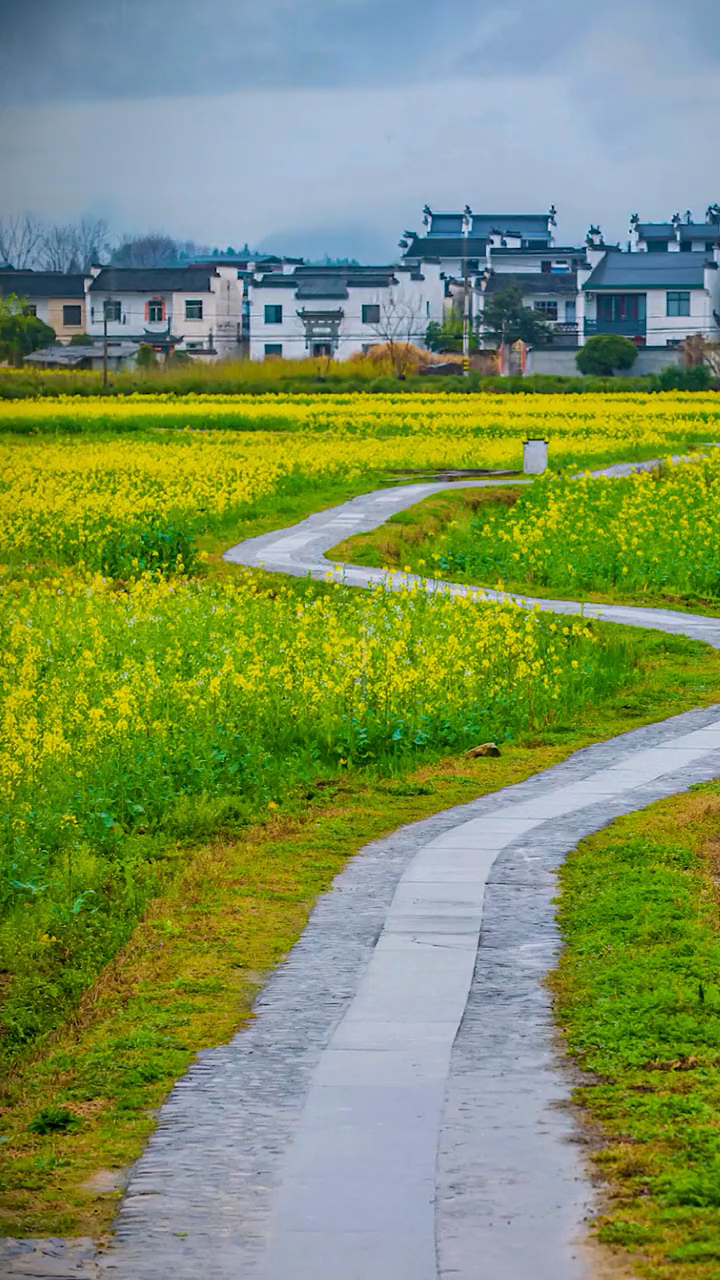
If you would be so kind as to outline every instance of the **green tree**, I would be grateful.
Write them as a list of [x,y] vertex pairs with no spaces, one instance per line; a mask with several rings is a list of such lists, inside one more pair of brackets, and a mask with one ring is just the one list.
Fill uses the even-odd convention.
[[89,346],[93,344],[93,339],[88,333],[81,333],[79,334],[74,334],[70,339],[69,346]]
[[623,370],[631,368],[637,357],[637,348],[630,338],[617,334],[598,334],[589,338],[576,354],[576,363],[579,370],[585,374],[611,376],[619,369]]
[[[457,307],[450,307],[445,312],[442,323],[437,321],[432,321],[428,324],[425,335],[425,343],[428,349],[435,352],[461,352],[463,345],[463,316]],[[478,344],[477,335],[470,331],[470,351],[477,350]]]
[[53,344],[56,339],[55,331],[49,326],[39,319],[29,310],[27,302],[13,293],[4,297],[0,294],[0,361],[6,361],[14,365],[21,365],[25,356],[38,349]]
[[502,343],[511,344],[519,340],[529,345],[538,346],[550,341],[551,333],[549,326],[539,313],[523,305],[522,288],[512,279],[508,284],[486,297],[482,318],[482,327],[485,333],[496,338]]

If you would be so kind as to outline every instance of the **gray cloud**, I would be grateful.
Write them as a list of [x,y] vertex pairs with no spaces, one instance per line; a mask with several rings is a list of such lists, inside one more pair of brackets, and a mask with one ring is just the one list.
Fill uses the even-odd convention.
[[580,239],[590,221],[600,221],[608,236],[625,238],[629,212],[660,218],[688,205],[699,213],[716,198],[720,155],[719,0],[594,0],[315,0],[94,0],[0,0],[0,172],[4,173],[1,212],[29,208],[52,220],[92,210],[109,218],[116,228],[154,226],[204,242],[265,245],[308,254],[329,252],[375,259],[395,255],[398,232],[416,223],[421,205],[536,208],[558,204],[564,240]]
[[[222,93],[262,87],[347,87],[415,83],[457,75],[482,78],[521,71],[531,75],[568,63],[578,42],[593,28],[608,23],[618,45],[622,43],[626,20],[635,10],[614,0],[506,0],[314,0],[133,0],[2,0],[0,7],[0,100],[7,102],[49,102]],[[699,58],[716,57],[720,49],[720,7],[715,0],[649,0],[645,37],[649,48],[656,48],[671,32],[676,51],[678,42],[693,45]]]

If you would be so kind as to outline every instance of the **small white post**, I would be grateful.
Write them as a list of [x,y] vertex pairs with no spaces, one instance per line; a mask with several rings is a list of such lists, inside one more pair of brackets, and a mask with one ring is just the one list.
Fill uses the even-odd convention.
[[523,442],[523,473],[528,474],[542,474],[548,467],[548,442],[543,439],[531,439]]

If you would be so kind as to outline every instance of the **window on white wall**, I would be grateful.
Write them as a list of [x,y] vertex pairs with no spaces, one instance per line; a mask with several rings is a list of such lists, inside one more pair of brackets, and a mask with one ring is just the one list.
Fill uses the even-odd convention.
[[112,300],[106,300],[104,304],[104,318],[109,322],[120,322],[121,318],[121,305],[120,301]]
[[557,300],[539,300],[534,303],[534,309],[542,314],[546,320],[557,320],[558,308]]
[[666,312],[667,316],[690,316],[690,291],[669,291],[666,296]]
[[264,322],[267,324],[281,324],[283,319],[283,309],[281,304],[265,304],[264,309]]
[[185,319],[200,320],[203,318],[203,300],[186,300],[185,305]]
[[380,304],[362,304],[362,324],[380,324]]
[[282,343],[264,343],[264,354],[266,358],[275,358],[282,357],[283,351]]

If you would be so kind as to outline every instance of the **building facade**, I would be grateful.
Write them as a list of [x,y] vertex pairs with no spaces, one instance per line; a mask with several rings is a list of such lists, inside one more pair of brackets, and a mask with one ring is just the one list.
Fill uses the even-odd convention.
[[586,260],[584,247],[555,246],[556,209],[540,214],[480,214],[466,208],[463,213],[435,213],[426,206],[424,213],[425,235],[407,231],[401,243],[405,261],[423,268],[430,263],[437,263],[444,281],[447,303],[462,312],[467,288],[471,325],[481,334],[485,299],[507,285],[511,279],[520,286],[524,305],[540,312],[549,325],[555,342],[577,346],[577,270]]
[[444,309],[444,283],[437,263],[421,269],[405,264],[384,266],[297,266],[287,270],[256,273],[248,283],[250,351],[252,359],[324,357],[342,360],[380,344],[406,342],[422,346],[429,322],[442,320]]
[[616,249],[588,250],[589,263],[579,272],[578,314],[581,326],[581,342],[598,333],[615,333],[631,338],[638,346],[675,347],[688,336],[699,335],[709,341],[720,341],[720,249],[714,248],[709,255],[704,251],[621,251]]
[[637,215],[633,215],[630,222],[630,250],[634,252],[662,253],[667,252],[691,252],[711,255],[720,244],[720,207],[712,204],[706,212],[705,221],[695,222],[689,210],[682,219],[677,213],[668,222],[656,223],[642,223]]
[[25,301],[29,310],[53,329],[59,342],[68,343],[73,336],[86,332],[86,287],[89,282],[83,274],[5,269],[0,272],[0,292],[5,296],[14,294]]
[[236,267],[206,265],[172,268],[93,268],[87,299],[88,333],[96,339],[103,337],[106,323],[109,341],[133,341],[149,345],[159,353],[182,350],[200,357],[219,358],[240,354],[242,338],[243,283]]

